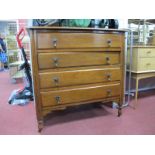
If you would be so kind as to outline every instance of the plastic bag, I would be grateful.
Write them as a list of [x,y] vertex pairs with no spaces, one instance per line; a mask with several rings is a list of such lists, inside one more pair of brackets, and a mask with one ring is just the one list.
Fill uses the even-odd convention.
[[7,61],[7,56],[5,52],[0,52],[0,60],[2,63],[6,63]]

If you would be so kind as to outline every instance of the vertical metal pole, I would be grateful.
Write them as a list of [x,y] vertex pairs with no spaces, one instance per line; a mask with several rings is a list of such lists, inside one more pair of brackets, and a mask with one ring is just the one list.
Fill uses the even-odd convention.
[[130,62],[129,65],[129,74],[128,87],[128,105],[130,101],[131,89],[131,71],[132,63],[132,59],[133,45],[133,34],[132,30],[129,31],[130,35],[130,49],[129,62]]
[[[127,62],[126,64],[127,60],[127,50],[128,46],[127,48],[128,36],[128,32],[126,32],[125,35],[125,43],[124,52],[125,50],[124,59],[124,63],[125,61],[124,66],[124,74],[125,72],[124,77],[124,95],[126,94],[126,81],[127,77],[126,79],[127,73],[126,75],[127,71]],[[125,99],[125,97],[124,97],[123,102],[123,107],[128,106],[128,101],[126,104]]]
[[141,43],[141,37],[140,26],[140,22],[139,20],[138,29],[138,45],[139,43],[140,41]]

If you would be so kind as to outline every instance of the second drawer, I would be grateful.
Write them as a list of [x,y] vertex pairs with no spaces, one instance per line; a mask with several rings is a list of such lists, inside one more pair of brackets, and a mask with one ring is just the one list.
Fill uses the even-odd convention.
[[38,55],[38,59],[39,69],[45,69],[58,68],[84,66],[101,65],[115,65],[120,63],[120,53],[119,51],[109,52],[103,52],[99,51],[101,52],[66,52],[48,53],[39,53]]
[[39,74],[40,80],[40,88],[46,88],[66,86],[76,85],[85,84],[96,83],[103,82],[116,81],[121,79],[121,72],[120,68],[112,68],[104,69],[106,68],[102,68],[98,69],[91,69],[67,71],[58,71],[45,73],[41,73]]
[[[139,60],[138,58],[137,67],[137,71],[151,71],[155,70],[155,58],[140,58]],[[134,69],[134,66],[133,67]]]

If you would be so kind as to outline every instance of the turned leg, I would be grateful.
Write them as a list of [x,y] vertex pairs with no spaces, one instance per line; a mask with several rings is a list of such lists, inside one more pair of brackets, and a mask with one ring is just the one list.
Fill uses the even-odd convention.
[[41,132],[44,126],[44,124],[43,119],[39,120],[38,121],[38,132]]
[[118,116],[119,118],[122,114],[122,106],[119,102],[118,104]]
[[118,116],[119,118],[122,114],[122,108],[120,106],[118,109]]

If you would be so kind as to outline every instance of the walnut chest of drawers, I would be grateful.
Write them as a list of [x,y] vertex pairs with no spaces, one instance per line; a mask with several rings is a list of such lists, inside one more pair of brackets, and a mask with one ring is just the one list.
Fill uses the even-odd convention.
[[43,126],[43,118],[49,113],[54,110],[62,109],[67,107],[76,105],[100,102],[108,102],[113,101],[117,102],[119,106],[118,111],[118,115],[122,114],[121,113],[121,106],[123,102],[124,94],[124,49],[125,31],[121,30],[107,30],[103,29],[81,28],[74,28],[52,27],[33,27],[28,29],[30,34],[31,42],[31,51],[32,69],[34,92],[35,101],[38,124],[39,130],[41,130]]

